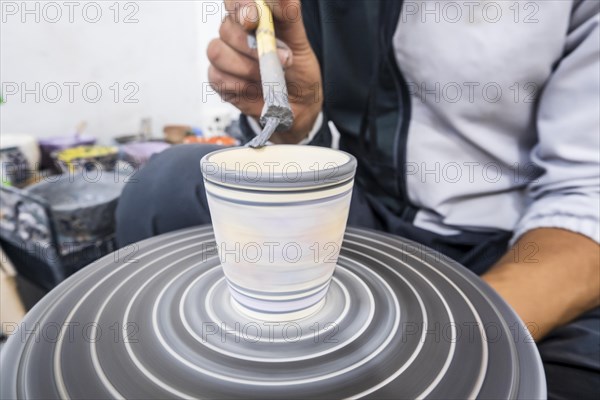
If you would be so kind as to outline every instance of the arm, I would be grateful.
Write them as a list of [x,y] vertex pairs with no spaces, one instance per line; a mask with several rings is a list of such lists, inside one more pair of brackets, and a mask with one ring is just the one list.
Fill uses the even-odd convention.
[[527,232],[499,262],[482,277],[490,285],[512,306],[530,330],[535,340],[539,340],[554,328],[567,323],[584,312],[600,305],[600,248],[594,241],[582,235],[565,230],[553,228],[542,228]]
[[537,119],[538,142],[531,153],[531,159],[542,171],[541,175],[527,187],[531,204],[515,228],[514,247],[483,278],[506,299],[529,327],[535,339],[540,339],[551,330],[570,321],[582,313],[600,304],[600,262],[599,258],[600,214],[600,108],[600,78],[598,72],[600,68],[600,3],[592,1],[579,1],[574,3],[570,29],[567,34],[563,56],[546,85],[540,98]]

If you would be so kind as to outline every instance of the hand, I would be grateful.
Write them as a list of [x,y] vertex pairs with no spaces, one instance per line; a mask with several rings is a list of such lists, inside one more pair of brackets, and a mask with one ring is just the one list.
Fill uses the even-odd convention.
[[[254,31],[258,24],[258,11],[253,0],[225,0],[225,5],[229,13],[221,25],[218,38],[211,41],[207,50],[207,55],[210,61],[208,76],[211,87],[220,95],[222,99],[231,103],[247,116],[259,119],[264,103],[262,93],[257,50],[249,47],[247,38],[248,32]],[[308,41],[302,18],[299,0],[272,0],[267,2],[273,13],[276,36],[287,45],[289,49],[277,49],[285,71],[290,104],[295,117],[293,126],[289,132],[277,132],[270,139],[275,143],[297,143],[308,135],[314,124],[322,107],[322,83],[318,61]]]
[[512,249],[487,272],[481,277],[505,299],[525,323],[536,341],[542,338],[553,329],[567,323],[583,313],[600,305],[600,252],[597,242],[576,233],[556,228],[540,228],[528,232],[522,236]]

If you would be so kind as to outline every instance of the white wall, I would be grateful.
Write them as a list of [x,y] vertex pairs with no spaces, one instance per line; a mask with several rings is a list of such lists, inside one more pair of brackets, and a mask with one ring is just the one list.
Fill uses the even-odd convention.
[[[222,101],[211,91],[206,90],[208,62],[205,55],[207,45],[211,38],[216,37],[224,10],[220,1],[120,1],[115,8],[115,1],[75,2],[73,7],[62,1],[51,2],[37,1],[21,2],[1,0],[0,73],[1,92],[6,102],[0,108],[0,133],[27,133],[42,137],[71,133],[81,120],[87,121],[86,133],[96,135],[106,142],[112,137],[120,134],[137,132],[141,118],[148,117],[152,119],[154,136],[161,135],[163,125],[172,123],[202,126],[204,118],[218,112],[235,113],[235,109]],[[96,90],[99,86],[102,92],[98,102]]]

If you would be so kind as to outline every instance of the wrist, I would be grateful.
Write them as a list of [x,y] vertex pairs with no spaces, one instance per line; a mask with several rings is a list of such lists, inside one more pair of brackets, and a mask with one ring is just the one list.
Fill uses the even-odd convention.
[[311,133],[315,128],[321,114],[321,106],[312,110],[298,115],[291,130],[287,131],[274,133],[271,138],[271,142],[278,144],[297,144],[307,139]]

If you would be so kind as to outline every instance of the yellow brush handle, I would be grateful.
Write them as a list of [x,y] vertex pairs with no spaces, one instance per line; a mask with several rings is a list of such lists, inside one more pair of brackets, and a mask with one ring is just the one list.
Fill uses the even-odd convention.
[[275,33],[272,14],[270,9],[267,5],[264,0],[255,0],[258,9],[259,21],[258,27],[256,31],[256,37],[259,57],[270,52],[276,52],[276,44]]
[[294,116],[289,103],[287,88],[284,71],[276,51],[276,41],[273,17],[270,9],[264,0],[255,0],[259,15],[259,21],[256,33],[256,37],[264,105],[260,120],[264,130],[249,143],[250,147],[258,148],[264,146],[275,131],[286,131],[292,128]]

